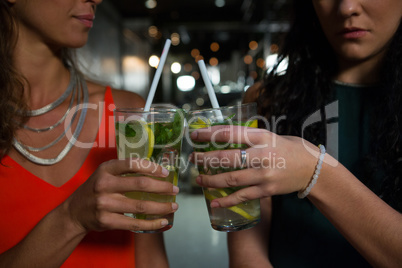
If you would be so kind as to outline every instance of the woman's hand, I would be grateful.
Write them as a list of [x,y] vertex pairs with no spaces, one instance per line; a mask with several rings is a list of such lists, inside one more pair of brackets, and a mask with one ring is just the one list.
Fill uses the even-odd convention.
[[167,225],[167,219],[145,220],[134,219],[124,215],[124,213],[157,214],[165,215],[175,212],[178,207],[176,203],[161,203],[157,202],[136,200],[126,197],[123,193],[133,191],[139,191],[170,195],[174,195],[178,193],[178,187],[174,186],[170,183],[144,176],[134,177],[122,177],[123,174],[132,173],[138,173],[150,175],[157,177],[166,177],[169,173],[167,170],[156,164],[143,159],[127,159],[125,160],[113,160],[106,162],[99,166],[89,179],[70,196],[65,203],[66,208],[72,220],[85,232],[92,230],[102,231],[112,229],[133,230],[154,230],[159,229]]
[[[211,202],[211,207],[229,207],[240,203],[244,201],[303,190],[308,186],[315,169],[319,154],[318,148],[306,141],[298,137],[280,136],[266,130],[239,126],[219,125],[208,128],[199,129],[192,132],[191,137],[194,142],[210,142],[245,144],[250,147],[246,149],[247,157],[247,168],[240,170],[213,175],[199,175],[196,180],[198,184],[204,187],[219,188],[241,186],[249,186],[223,198],[215,199]],[[240,167],[240,149],[204,152],[206,153],[194,152],[192,156],[193,162],[197,165],[205,165],[211,167]]]

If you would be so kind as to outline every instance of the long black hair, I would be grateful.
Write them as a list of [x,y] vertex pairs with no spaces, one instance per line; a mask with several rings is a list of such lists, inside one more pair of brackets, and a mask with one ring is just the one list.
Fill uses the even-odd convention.
[[[322,30],[311,1],[293,0],[293,23],[285,38],[278,57],[278,62],[272,71],[265,75],[258,99],[259,113],[266,117],[286,115],[286,121],[282,121],[277,128],[278,134],[283,134],[301,136],[315,144],[326,144],[326,137],[325,133],[326,125],[325,119],[320,123],[314,125],[302,133],[302,124],[307,117],[317,110],[323,111],[323,107],[333,98],[333,78],[337,71],[337,63],[335,53],[328,42]],[[402,105],[401,101],[402,85],[402,29],[401,24],[390,44],[384,60],[380,76],[382,80],[380,85],[382,94],[378,96],[379,104],[376,111],[372,128],[373,138],[372,147],[369,155],[365,156],[366,174],[381,174],[382,188],[375,192],[389,204],[398,210],[402,210]],[[285,75],[276,71],[282,61],[287,61],[288,65]],[[363,182],[369,186],[375,178],[369,178]]]

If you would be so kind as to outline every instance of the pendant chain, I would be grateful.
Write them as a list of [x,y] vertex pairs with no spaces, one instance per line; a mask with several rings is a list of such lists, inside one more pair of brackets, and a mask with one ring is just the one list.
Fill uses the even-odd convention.
[[[79,103],[82,97],[83,101],[81,104],[76,106],[69,124],[61,135],[45,146],[36,148],[23,144],[15,138],[13,140],[13,145],[16,150],[29,160],[34,163],[41,165],[52,165],[58,163],[64,158],[74,145],[76,143],[77,139],[80,134],[85,120],[89,98],[87,85],[83,77],[74,70],[71,70],[71,75],[70,82],[68,87],[61,97],[54,102],[39,109],[30,111],[27,115],[32,116],[36,116],[44,114],[54,109],[67,99],[70,94],[72,93],[71,101],[66,113],[63,116],[56,124],[45,128],[32,128],[25,126],[23,127],[31,131],[38,132],[50,131],[63,122],[67,117],[71,110],[74,99],[77,93],[77,104]],[[81,111],[75,131],[68,140],[68,142],[61,152],[54,158],[43,158],[35,156],[30,152],[37,152],[45,150],[57,144],[67,133],[70,130],[78,112],[80,107]]]

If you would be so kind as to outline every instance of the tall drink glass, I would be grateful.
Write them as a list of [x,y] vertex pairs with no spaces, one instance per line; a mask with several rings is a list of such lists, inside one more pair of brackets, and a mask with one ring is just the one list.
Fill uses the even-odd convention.
[[[168,177],[162,178],[152,177],[156,179],[167,181],[177,186],[180,161],[180,155],[183,135],[184,133],[184,114],[182,110],[178,109],[155,108],[148,111],[141,109],[117,109],[114,111],[115,121],[117,153],[119,159],[134,158],[141,158],[139,162],[130,162],[137,165],[147,165],[148,162],[141,160],[146,159],[155,162],[164,167],[170,172]],[[175,202],[175,196],[157,194],[153,193],[139,192],[128,192],[124,194],[128,197],[139,200],[144,200],[160,202]],[[164,215],[153,215],[126,213],[124,215],[139,219],[151,220],[165,217],[168,221],[168,225],[156,231],[135,231],[141,233],[148,233],[163,232],[173,227],[174,214]],[[141,174],[126,174],[123,176],[141,176]]]
[[[235,206],[227,208],[210,208],[211,201],[217,198],[224,197],[245,187],[213,188],[207,188],[203,187],[203,191],[207,207],[212,228],[219,231],[232,232],[252,228],[260,221],[260,203],[259,199],[244,202]],[[188,114],[188,123],[190,132],[202,128],[209,128],[215,125],[238,125],[252,127],[257,127],[256,110],[256,103],[222,107],[217,109],[210,109],[191,111]],[[206,174],[211,175],[238,170],[243,168],[240,159],[230,167],[221,164],[217,161],[211,161],[209,165],[198,165],[198,170],[200,174]],[[248,147],[244,144],[219,143],[212,140],[209,142],[203,142],[193,143],[194,150],[197,152],[205,152],[217,150],[240,149],[244,149]]]

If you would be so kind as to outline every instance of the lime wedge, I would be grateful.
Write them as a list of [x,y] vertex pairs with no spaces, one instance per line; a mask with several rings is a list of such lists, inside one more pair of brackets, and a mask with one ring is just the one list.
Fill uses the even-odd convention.
[[[236,206],[226,208],[232,211],[249,220],[252,220],[256,218],[248,213],[242,209]],[[214,196],[208,192],[204,191],[204,195],[209,201],[213,201],[211,200],[215,199],[219,197]],[[227,196],[226,192],[222,189],[217,189],[222,196],[223,197]]]
[[209,121],[207,122],[206,122],[200,118],[198,118],[198,119],[191,123],[190,126],[191,129],[196,129],[203,128],[207,127],[211,125]]
[[247,128],[248,127],[258,128],[258,121],[256,120],[251,120],[253,121],[248,121],[246,124]]
[[146,130],[148,134],[148,152],[147,157],[148,159],[151,158],[153,151],[153,150],[155,143],[155,137],[153,132],[150,126],[150,123],[149,123],[146,128]]

